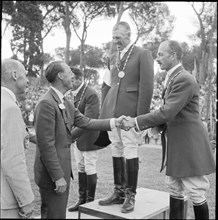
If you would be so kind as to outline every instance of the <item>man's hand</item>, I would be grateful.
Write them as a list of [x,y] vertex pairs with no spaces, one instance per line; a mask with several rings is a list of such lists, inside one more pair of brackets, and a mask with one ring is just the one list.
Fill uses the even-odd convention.
[[124,121],[128,120],[128,117],[123,115],[118,118],[115,118],[115,125],[117,128],[121,128],[123,124],[123,120]]
[[33,218],[32,214],[33,216],[33,203],[31,203],[27,205],[20,208],[19,212],[19,216],[20,215],[22,219],[28,219]]
[[157,135],[161,132],[160,131],[158,127],[155,127],[151,128],[151,134],[153,135]]
[[133,118],[129,116],[128,115],[127,120],[123,120],[122,123],[121,129],[125,130],[126,131],[127,131],[136,126],[135,118]]
[[67,184],[64,178],[63,177],[61,178],[56,181],[55,182],[56,188],[55,189],[56,193],[64,193],[65,192],[67,188]]

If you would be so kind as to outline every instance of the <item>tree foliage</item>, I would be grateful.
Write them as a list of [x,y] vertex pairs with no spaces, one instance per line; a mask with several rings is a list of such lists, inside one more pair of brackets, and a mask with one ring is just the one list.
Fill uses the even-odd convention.
[[12,32],[12,38],[10,42],[12,51],[15,57],[22,56],[23,63],[27,71],[29,76],[37,76],[41,65],[42,60],[41,58],[42,54],[40,50],[41,38],[40,32],[43,28],[43,23],[41,11],[38,6],[37,2],[31,1],[13,1],[12,3],[4,2],[3,5],[3,12],[11,16],[10,25],[13,27]]

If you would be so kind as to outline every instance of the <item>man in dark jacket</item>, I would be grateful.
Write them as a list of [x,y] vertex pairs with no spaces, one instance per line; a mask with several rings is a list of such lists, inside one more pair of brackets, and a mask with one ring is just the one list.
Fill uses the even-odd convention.
[[[78,172],[79,194],[79,198],[77,202],[67,210],[71,212],[78,210],[80,204],[83,204],[94,200],[97,181],[97,172],[96,165],[98,157],[98,150],[101,148],[94,144],[99,134],[99,131],[90,131],[76,127],[73,128],[71,133],[75,140],[72,146],[74,153]],[[98,95],[96,91],[90,86],[84,82],[82,73],[79,69],[75,67],[71,67],[71,71],[74,73],[75,77],[73,84],[73,91],[70,92],[74,97],[74,104],[76,108],[78,108],[81,113],[90,118],[98,119],[99,113],[100,104]]]
[[41,98],[37,104],[34,113],[36,136],[36,151],[34,169],[34,173],[35,181],[39,189],[41,197],[41,218],[52,219],[65,219],[69,191],[71,171],[71,156],[70,147],[72,143],[72,127],[74,126],[90,130],[110,130],[120,125],[122,121],[123,117],[116,119],[101,120],[97,119],[91,119],[81,114],[77,108],[68,100],[64,96],[66,92],[72,88],[74,79],[74,75],[68,65],[62,61],[54,61],[48,65],[45,71],[45,77],[51,85],[51,87]]
[[[163,157],[161,171],[166,165],[166,178],[165,180],[170,192],[170,219],[184,219],[184,190],[186,189],[193,204],[195,216],[196,219],[209,219],[209,211],[207,201],[205,195],[210,185],[206,175],[210,174],[215,172],[215,165],[213,157],[208,134],[202,122],[199,112],[199,86],[194,76],[187,72],[181,65],[182,49],[178,42],[174,41],[165,41],[160,44],[157,55],[157,60],[161,69],[167,71],[163,93],[163,104],[159,109],[147,114],[140,115],[135,118],[129,118],[128,122],[124,123],[127,130],[131,127],[135,127],[139,130],[143,130],[154,127],[153,131],[162,131],[162,135]],[[168,157],[165,163],[165,152]]]

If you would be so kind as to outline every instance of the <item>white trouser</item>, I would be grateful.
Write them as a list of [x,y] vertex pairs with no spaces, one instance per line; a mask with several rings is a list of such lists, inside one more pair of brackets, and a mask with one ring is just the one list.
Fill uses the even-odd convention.
[[133,128],[128,131],[123,130],[118,128],[108,131],[109,138],[111,142],[112,157],[125,157],[126,159],[130,159],[137,158],[138,156],[137,151],[137,147],[141,142],[142,137],[143,139],[143,132],[136,132],[134,128]]
[[199,204],[206,200],[206,199],[205,195],[207,190],[209,189],[210,185],[209,181],[206,176],[202,176],[186,177],[178,178],[169,176],[165,176],[165,181],[167,185],[171,195],[175,197],[177,197],[184,196],[184,192],[186,189],[188,193],[191,201],[192,201],[193,204]]
[[72,144],[71,146],[73,149],[76,161],[76,164],[78,172],[86,173],[88,175],[96,174],[97,172],[96,165],[98,158],[98,150],[86,151],[81,151],[77,148],[76,144]]

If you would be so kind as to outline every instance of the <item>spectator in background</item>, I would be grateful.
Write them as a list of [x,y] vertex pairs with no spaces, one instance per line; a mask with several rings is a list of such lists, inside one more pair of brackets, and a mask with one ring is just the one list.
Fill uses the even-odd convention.
[[[98,150],[102,148],[100,148],[94,144],[98,137],[100,131],[90,131],[76,127],[74,127],[71,132],[74,137],[76,138],[74,143],[71,145],[73,149],[76,161],[77,169],[78,173],[79,193],[79,198],[75,204],[67,210],[71,212],[74,211],[78,211],[79,205],[89,202],[93,201],[95,197],[95,193],[97,181],[97,169],[96,165],[98,158]],[[76,108],[78,108],[81,113],[90,118],[98,119],[99,113],[100,103],[97,92],[91,87],[84,82],[83,77],[83,73],[77,68],[71,66],[71,71],[75,74],[75,79],[73,82],[73,86],[74,104]]]
[[147,129],[145,133],[144,140],[145,138],[145,144],[149,144],[150,142],[150,134],[149,130],[151,129]]
[[18,102],[26,99],[26,89],[28,84],[28,80],[26,76],[26,71],[23,65],[19,61],[12,59],[6,59],[2,61],[1,70],[1,146],[1,218],[31,218],[33,211],[33,204],[34,196],[28,175],[25,154],[25,150],[28,146],[28,133],[26,132],[26,128]]

